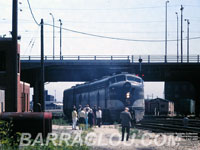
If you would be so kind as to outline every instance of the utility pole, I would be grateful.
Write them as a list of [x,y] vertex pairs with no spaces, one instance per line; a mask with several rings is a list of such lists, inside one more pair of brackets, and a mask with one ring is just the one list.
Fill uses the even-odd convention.
[[41,108],[41,112],[44,112],[45,108],[44,103],[44,27],[43,29],[44,23],[42,18],[41,20],[41,73],[40,71],[41,75],[41,79],[40,88],[41,86],[40,93],[40,100]]
[[60,61],[62,58],[62,23],[61,19],[59,19],[60,25]]
[[185,19],[185,20],[187,23],[187,62],[189,62],[189,26],[190,24],[189,19]]
[[181,4],[181,9],[180,7],[181,13],[181,64],[183,61],[183,10],[184,8]]
[[12,13],[12,40],[13,48],[11,53],[11,57],[13,62],[12,73],[13,73],[11,81],[12,83],[12,85],[10,85],[11,91],[10,100],[14,102],[13,103],[9,103],[13,105],[12,109],[8,110],[9,111],[13,112],[17,112],[17,106],[18,90],[18,79],[17,77],[19,69],[18,62],[18,45],[17,41],[18,37],[18,0],[13,0]]
[[167,0],[165,4],[166,4],[166,8],[165,6],[166,10],[166,13],[165,16],[166,14],[165,19],[166,19],[165,24],[165,62],[167,62],[167,5],[169,2],[169,0]]
[[175,12],[175,13],[177,17],[177,64],[179,61],[179,39],[178,32],[179,34],[178,29],[178,12]]

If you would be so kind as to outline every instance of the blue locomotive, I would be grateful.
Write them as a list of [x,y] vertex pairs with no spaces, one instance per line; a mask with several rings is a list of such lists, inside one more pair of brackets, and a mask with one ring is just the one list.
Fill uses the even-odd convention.
[[65,116],[71,118],[71,112],[74,105],[78,108],[79,105],[86,106],[88,103],[92,108],[95,104],[98,108],[100,106],[103,112],[103,120],[111,122],[119,121],[120,112],[124,110],[124,107],[129,107],[131,113],[133,117],[136,122],[140,121],[143,117],[145,108],[144,103],[144,89],[143,80],[139,77],[135,75],[126,73],[118,74],[104,77],[101,79],[86,83],[74,86],[71,88],[64,91],[63,100],[63,105],[64,103],[63,109]]

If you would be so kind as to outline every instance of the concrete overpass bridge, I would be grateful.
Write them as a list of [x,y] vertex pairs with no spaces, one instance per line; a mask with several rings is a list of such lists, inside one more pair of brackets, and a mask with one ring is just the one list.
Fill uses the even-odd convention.
[[[179,58],[178,63],[176,56],[168,56],[167,63],[164,56],[152,56],[148,55],[146,56],[70,56],[62,57],[62,60],[55,58],[54,61],[51,57],[45,56],[45,62],[44,60],[45,70],[45,82],[72,81],[90,81],[94,79],[100,78],[104,76],[110,75],[114,73],[125,72],[140,74],[140,73],[144,75],[143,78],[146,81],[190,81],[195,79],[196,82],[199,78],[200,72],[200,62],[199,55],[190,57],[188,63],[186,57],[184,57],[182,64]],[[39,74],[40,70],[40,56],[26,56],[28,57],[21,56],[21,67],[22,79],[27,82],[31,83],[32,86]],[[141,63],[137,60],[142,59]]]
[[[166,83],[175,82],[187,82],[191,84],[194,88],[193,92],[186,91],[182,94],[188,93],[186,97],[191,98],[196,100],[197,107],[196,110],[199,111],[200,109],[200,59],[199,55],[191,56],[188,58],[184,56],[181,63],[181,59],[174,56],[168,56],[168,57],[156,55],[135,56],[128,56],[122,55],[124,56],[71,56],[55,57],[54,59],[50,56],[45,56],[44,60],[45,68],[45,82],[80,81],[89,81],[100,78],[104,76],[110,75],[114,73],[127,72],[132,73],[139,74],[143,76],[144,81],[162,81]],[[34,86],[34,95],[38,95],[39,86],[40,80],[40,56],[21,56],[21,79],[26,82],[30,83],[33,88]],[[141,57],[142,62],[138,62]],[[166,95],[170,95],[167,92]]]

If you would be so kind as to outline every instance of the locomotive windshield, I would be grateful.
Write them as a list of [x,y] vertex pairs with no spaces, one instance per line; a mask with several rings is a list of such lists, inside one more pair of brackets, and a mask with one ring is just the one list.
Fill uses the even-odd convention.
[[122,76],[116,76],[117,83],[118,82],[123,81],[126,81],[126,79],[124,75],[120,75]]
[[115,83],[115,78],[113,77],[114,78],[110,78],[109,82],[111,83],[109,84]]
[[134,81],[140,83],[142,82],[141,79],[133,77],[134,76],[127,76],[127,80],[132,81]]

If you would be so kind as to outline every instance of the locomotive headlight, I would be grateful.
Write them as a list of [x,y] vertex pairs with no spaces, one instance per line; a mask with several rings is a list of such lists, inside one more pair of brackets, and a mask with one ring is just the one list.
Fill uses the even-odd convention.
[[130,97],[130,92],[127,92],[126,94],[126,98],[129,99]]

